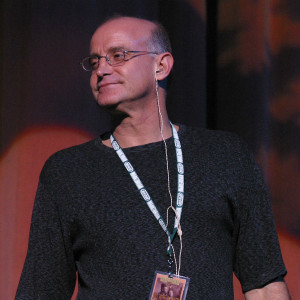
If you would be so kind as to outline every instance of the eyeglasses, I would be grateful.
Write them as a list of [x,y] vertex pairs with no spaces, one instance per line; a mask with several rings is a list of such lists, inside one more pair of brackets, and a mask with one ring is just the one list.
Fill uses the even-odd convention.
[[91,71],[95,70],[99,67],[99,63],[101,58],[105,58],[108,64],[112,66],[114,66],[118,65],[135,57],[142,55],[153,54],[157,54],[156,52],[140,51],[118,50],[111,50],[104,56],[96,55],[92,55],[87,57],[82,60],[81,64],[84,70],[87,71]]

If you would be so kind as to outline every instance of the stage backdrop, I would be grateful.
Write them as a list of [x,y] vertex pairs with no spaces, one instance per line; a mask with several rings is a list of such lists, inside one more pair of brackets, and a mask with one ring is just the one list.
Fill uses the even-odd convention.
[[[110,15],[117,13],[159,20],[165,25],[170,34],[174,51],[175,65],[168,97],[168,111],[173,122],[235,132],[245,139],[263,170],[270,192],[283,255],[289,272],[286,279],[294,299],[300,298],[300,142],[300,0],[277,1],[233,0],[215,1],[193,0],[86,0],[82,1],[34,0],[29,1],[13,0],[3,0],[1,10],[0,82],[1,86],[0,167],[0,300],[13,299],[26,254],[31,212],[40,171],[46,159],[54,152],[66,147],[84,142],[106,131],[110,126],[109,116],[97,107],[90,92],[88,74],[81,69],[80,60],[88,54],[90,38],[97,25]],[[235,299],[242,299],[239,284],[235,281]]]

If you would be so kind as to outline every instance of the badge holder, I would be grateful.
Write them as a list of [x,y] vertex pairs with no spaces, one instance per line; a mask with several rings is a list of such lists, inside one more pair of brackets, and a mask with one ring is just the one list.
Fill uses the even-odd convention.
[[156,271],[150,294],[149,296],[149,300],[185,300],[189,284],[190,278],[182,276],[170,275],[168,273]]

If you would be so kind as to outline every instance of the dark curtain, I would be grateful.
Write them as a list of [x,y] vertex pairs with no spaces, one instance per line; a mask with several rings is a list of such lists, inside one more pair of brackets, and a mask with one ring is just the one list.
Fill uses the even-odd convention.
[[[98,108],[89,89],[89,75],[81,69],[80,60],[88,54],[90,37],[100,22],[114,14],[136,16],[160,21],[168,30],[172,42],[175,61],[167,102],[170,117],[173,122],[235,132],[247,141],[264,172],[270,191],[284,256],[289,272],[287,280],[294,297],[300,296],[299,284],[300,256],[300,203],[299,195],[300,163],[299,159],[300,69],[298,62],[300,51],[300,7],[298,0],[282,1],[227,0],[221,1],[187,0],[87,0],[83,1],[29,0],[3,0],[1,10],[0,83],[1,87],[0,182],[1,233],[0,252],[0,299],[13,299],[25,256],[33,201],[40,171],[47,157],[57,150],[87,141],[110,128],[110,117]],[[241,297],[237,286],[235,298]]]

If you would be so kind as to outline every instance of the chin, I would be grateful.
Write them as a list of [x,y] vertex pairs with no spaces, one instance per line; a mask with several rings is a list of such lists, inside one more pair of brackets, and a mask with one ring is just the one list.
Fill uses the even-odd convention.
[[119,97],[98,97],[97,96],[96,101],[100,107],[105,108],[103,109],[111,110],[115,108],[119,105],[121,101]]

